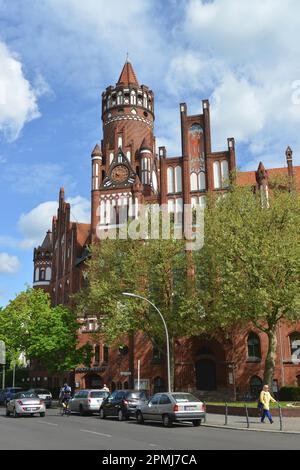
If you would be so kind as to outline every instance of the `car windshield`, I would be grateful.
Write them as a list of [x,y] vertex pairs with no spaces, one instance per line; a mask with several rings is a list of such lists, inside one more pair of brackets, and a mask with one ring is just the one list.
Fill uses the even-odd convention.
[[147,399],[147,393],[144,391],[139,391],[135,392],[129,392],[127,395],[128,398],[137,399]]
[[105,391],[93,391],[91,392],[90,393],[90,397],[93,398],[105,398],[110,395],[109,394],[109,393]]
[[191,394],[187,393],[185,394],[181,393],[179,394],[176,393],[172,394],[172,396],[177,403],[184,402],[200,402],[200,400]]
[[27,398],[34,398],[38,399],[38,397],[35,393],[31,392],[23,392],[16,394],[16,398],[18,399]]

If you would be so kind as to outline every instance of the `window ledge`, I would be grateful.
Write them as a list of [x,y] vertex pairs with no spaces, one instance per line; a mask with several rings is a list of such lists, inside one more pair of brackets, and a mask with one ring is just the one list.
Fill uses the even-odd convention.
[[261,358],[251,357],[249,358],[248,358],[246,362],[249,363],[260,363],[262,359]]

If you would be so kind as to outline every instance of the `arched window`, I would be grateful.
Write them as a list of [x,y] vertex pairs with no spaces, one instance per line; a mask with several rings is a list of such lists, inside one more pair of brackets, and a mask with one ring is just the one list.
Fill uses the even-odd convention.
[[96,345],[95,347],[94,360],[94,364],[99,364],[100,360],[100,349],[99,345]]
[[155,363],[161,363],[162,361],[162,353],[161,349],[155,346],[153,346],[152,353],[152,362]]
[[136,92],[133,90],[132,89],[130,96],[130,102],[132,105],[136,105]]
[[141,161],[141,178],[142,184],[150,184],[150,163],[149,158],[145,157],[143,157]]
[[104,345],[103,348],[103,362],[108,363],[109,359],[109,347],[106,345]]
[[[295,355],[296,357],[294,358],[299,359],[300,359],[300,333],[298,332],[294,332],[289,336],[290,346],[291,356]],[[298,355],[297,352],[297,351],[299,351]]]
[[259,395],[262,389],[262,380],[257,376],[253,376],[250,380],[250,391],[251,397],[256,398],[254,399],[258,398]]
[[49,281],[51,280],[51,269],[52,268],[48,267],[46,269],[46,280]]
[[165,391],[165,383],[162,377],[156,377],[153,382],[153,387],[154,387],[153,391],[154,395],[156,393],[160,393]]
[[43,281],[45,280],[45,269],[41,269],[40,272],[40,280]]
[[222,182],[222,187],[228,187],[229,181],[229,175],[228,162],[225,160],[224,159],[221,163]]
[[175,191],[178,192],[182,192],[182,170],[180,166],[176,166],[175,171]]
[[117,97],[117,105],[119,105],[123,103],[123,96],[121,91],[119,91]]
[[198,181],[197,174],[193,172],[193,174],[192,172],[190,176],[191,186],[191,191],[194,191],[198,190]]
[[248,349],[248,359],[256,360],[261,359],[261,353],[260,340],[257,334],[256,334],[252,332],[248,335],[247,343]]
[[214,188],[217,189],[221,188],[221,176],[220,163],[219,161],[215,161],[213,164],[214,182]]
[[199,180],[199,189],[202,190],[206,190],[206,182],[205,173],[201,171],[198,176]]
[[200,196],[199,199],[199,203],[200,207],[205,208],[206,206],[206,196]]
[[36,268],[35,273],[35,281],[38,281],[39,279],[39,268]]
[[174,187],[174,168],[172,167],[168,167],[167,174],[167,183],[168,193],[173,193],[175,192]]
[[147,95],[148,94],[144,93],[143,98],[143,105],[146,109],[148,106],[148,100]]

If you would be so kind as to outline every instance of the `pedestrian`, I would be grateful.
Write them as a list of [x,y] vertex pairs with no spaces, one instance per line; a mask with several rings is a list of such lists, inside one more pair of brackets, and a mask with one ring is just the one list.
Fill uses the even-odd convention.
[[270,401],[276,403],[276,401],[271,395],[269,391],[269,387],[268,385],[264,385],[262,390],[260,394],[260,401],[262,404],[262,410],[261,423],[264,423],[264,420],[266,416],[269,420],[270,424],[272,424],[273,420],[272,416],[270,412]]
[[109,392],[109,389],[105,383],[102,388],[103,391],[105,391]]

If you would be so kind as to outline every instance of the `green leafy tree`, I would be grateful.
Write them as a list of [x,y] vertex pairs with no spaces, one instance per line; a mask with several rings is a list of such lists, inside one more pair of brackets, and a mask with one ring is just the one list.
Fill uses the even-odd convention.
[[41,289],[28,288],[26,291],[22,292],[3,309],[0,313],[0,339],[4,340],[8,351],[10,359],[16,361],[20,354],[24,353],[27,359],[39,359],[50,372],[60,372],[73,369],[79,364],[84,363],[90,363],[91,357],[91,350],[89,345],[77,348],[78,341],[77,334],[79,325],[73,312],[69,309],[61,305],[51,308],[49,295]]
[[294,322],[300,319],[300,199],[297,193],[283,190],[273,183],[273,190],[270,196],[269,208],[266,200],[263,208],[260,196],[256,196],[247,188],[235,187],[223,198],[209,197],[205,218],[205,241],[203,249],[193,255],[197,269],[197,288],[199,297],[205,310],[205,322],[212,328],[228,329],[235,325],[245,325],[250,323],[268,336],[268,347],[264,372],[264,382],[271,385],[275,369],[277,336],[276,331],[280,321]]
[[152,240],[140,241],[115,239],[103,241],[91,248],[91,256],[86,269],[88,287],[77,296],[77,309],[79,315],[91,313],[99,315],[101,327],[99,333],[105,335],[105,339],[109,344],[120,340],[124,334],[139,330],[145,332],[153,343],[164,351],[166,344],[164,327],[158,313],[145,301],[123,297],[122,292],[126,291],[144,296],[158,307],[165,319],[170,337],[171,367],[172,384],[174,380],[174,359],[173,346],[176,339],[188,335],[196,335],[201,327],[200,319],[203,312],[193,288],[193,280],[188,277],[189,261],[185,251],[185,244],[183,240]]

